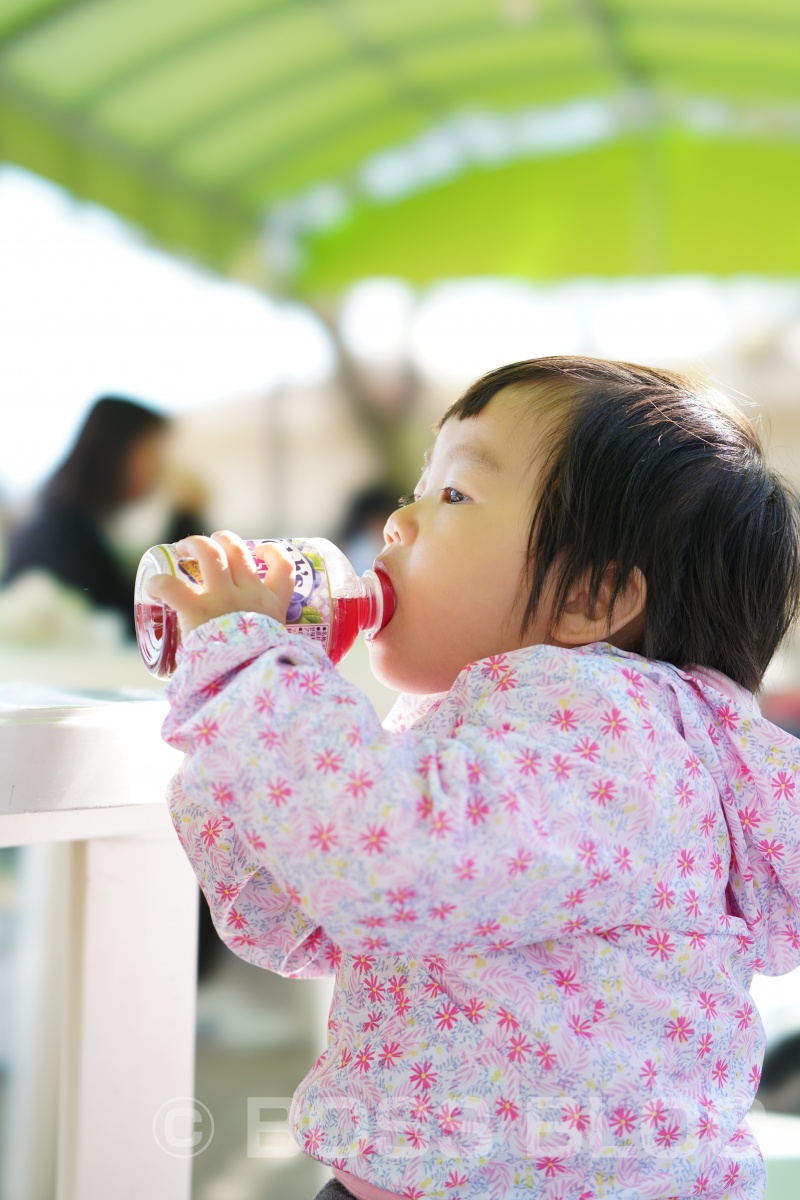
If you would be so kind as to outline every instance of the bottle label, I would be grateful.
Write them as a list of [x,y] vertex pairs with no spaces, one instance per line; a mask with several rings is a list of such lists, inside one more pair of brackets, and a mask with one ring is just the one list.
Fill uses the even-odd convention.
[[[286,616],[286,627],[289,632],[301,634],[311,638],[327,649],[330,639],[332,619],[332,607],[330,589],[324,560],[309,542],[301,539],[266,539],[247,540],[246,544],[255,557],[259,577],[266,580],[267,568],[258,557],[258,545],[277,544],[292,560],[295,570],[295,587]],[[179,562],[179,568],[195,582],[200,582],[196,560],[186,559]]]
[[310,543],[301,539],[279,538],[260,538],[256,541],[247,541],[246,545],[253,554],[260,578],[266,578],[266,567],[258,558],[258,546],[271,545],[280,546],[290,557],[295,569],[295,587],[287,613],[287,628],[291,634],[301,634],[314,640],[326,648],[330,641],[332,617],[331,592],[323,559]]

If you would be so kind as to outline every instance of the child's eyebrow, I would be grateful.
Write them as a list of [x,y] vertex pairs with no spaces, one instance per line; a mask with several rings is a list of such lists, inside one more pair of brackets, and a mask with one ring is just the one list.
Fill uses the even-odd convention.
[[[502,474],[502,465],[487,447],[468,443],[457,443],[451,448],[447,458],[448,462],[459,459],[467,460],[496,474]],[[423,457],[424,469],[429,468],[433,447],[426,450]]]

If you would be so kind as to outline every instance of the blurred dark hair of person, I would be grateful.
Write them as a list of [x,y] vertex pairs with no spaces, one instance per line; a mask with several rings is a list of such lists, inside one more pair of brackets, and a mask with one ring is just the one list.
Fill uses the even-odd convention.
[[359,574],[372,566],[373,562],[384,546],[384,527],[388,518],[396,509],[399,503],[396,491],[384,483],[378,482],[361,489],[352,496],[335,540],[337,544],[347,556]]
[[768,1111],[781,1112],[794,1115],[800,1115],[800,1032],[796,1031],[779,1039],[767,1048],[763,1063],[757,1097]]
[[114,610],[123,616],[125,632],[133,636],[132,595],[133,579],[107,535],[103,524],[122,509],[150,495],[162,480],[165,444],[170,422],[166,415],[133,400],[106,395],[94,403],[65,459],[44,486],[35,513],[9,534],[4,584],[32,570],[44,570],[64,585],[82,593],[95,608]]

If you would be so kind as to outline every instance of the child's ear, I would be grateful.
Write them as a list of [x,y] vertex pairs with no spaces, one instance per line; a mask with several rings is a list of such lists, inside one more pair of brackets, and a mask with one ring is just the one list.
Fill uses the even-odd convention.
[[586,645],[598,641],[608,641],[624,650],[637,643],[643,631],[647,589],[645,577],[638,567],[634,567],[625,586],[616,598],[611,620],[608,620],[608,608],[613,582],[613,568],[609,567],[606,571],[593,606],[589,605],[589,582],[591,571],[587,571],[570,593],[563,613],[551,631],[551,644],[566,646]]

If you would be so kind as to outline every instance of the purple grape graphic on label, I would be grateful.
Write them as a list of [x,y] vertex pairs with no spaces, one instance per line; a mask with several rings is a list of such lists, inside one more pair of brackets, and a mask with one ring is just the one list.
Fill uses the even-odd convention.
[[[295,568],[294,591],[286,613],[285,624],[291,626],[324,625],[329,618],[329,603],[325,603],[328,587],[327,574],[324,561],[321,556],[310,547],[301,548],[301,545],[288,539],[265,539],[264,541],[279,545],[289,554]],[[257,548],[260,542],[250,541],[246,545],[254,552],[259,576],[268,582],[268,568],[259,557]],[[325,609],[324,614],[320,609],[320,604]]]
[[295,592],[292,597],[286,615],[286,624],[297,623],[301,617],[303,606],[303,599]]

